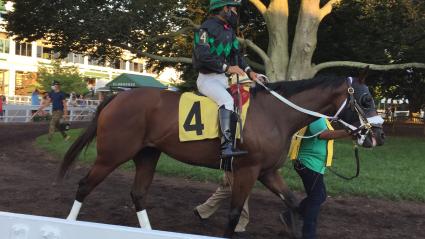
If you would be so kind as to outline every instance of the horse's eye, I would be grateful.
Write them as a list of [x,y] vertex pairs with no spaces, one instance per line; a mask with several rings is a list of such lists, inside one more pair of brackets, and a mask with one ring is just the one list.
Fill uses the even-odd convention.
[[362,97],[361,104],[364,107],[369,108],[373,107],[373,103],[374,105],[372,97],[369,95],[364,95],[366,96]]

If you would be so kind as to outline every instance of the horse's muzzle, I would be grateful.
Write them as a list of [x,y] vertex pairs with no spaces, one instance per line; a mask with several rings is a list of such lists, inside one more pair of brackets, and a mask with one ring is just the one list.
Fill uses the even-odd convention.
[[371,131],[367,134],[363,141],[362,146],[366,148],[372,148],[378,146],[382,146],[384,143],[385,139],[385,135],[382,129],[382,127],[372,127]]
[[379,146],[380,146],[384,145],[385,139],[385,134],[382,128],[383,127],[373,127],[372,130],[373,137],[374,137],[376,141],[376,145]]

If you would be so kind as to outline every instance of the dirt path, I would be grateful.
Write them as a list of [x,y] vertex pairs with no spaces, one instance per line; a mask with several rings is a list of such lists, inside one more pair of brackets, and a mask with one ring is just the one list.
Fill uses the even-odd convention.
[[[82,167],[73,170],[68,178],[60,185],[53,184],[58,168],[59,160],[34,147],[34,138],[46,132],[47,125],[0,125],[0,211],[59,217],[65,218],[74,199],[78,180],[86,174],[89,169]],[[323,208],[320,220],[319,233],[320,238],[425,238],[425,204],[412,202],[395,202],[357,197],[353,198],[329,198]],[[154,229],[208,235],[220,236],[227,220],[227,207],[223,207],[204,225],[192,214],[192,208],[206,199],[216,188],[217,184],[187,181],[183,179],[156,176],[148,200],[148,212]],[[131,226],[137,226],[137,220],[129,194],[134,173],[122,172],[115,172],[91,194],[84,205],[79,220]],[[244,238],[282,238],[281,227],[278,218],[279,212],[284,208],[277,198],[267,191],[256,190],[250,200],[251,220],[247,233],[240,236]]]

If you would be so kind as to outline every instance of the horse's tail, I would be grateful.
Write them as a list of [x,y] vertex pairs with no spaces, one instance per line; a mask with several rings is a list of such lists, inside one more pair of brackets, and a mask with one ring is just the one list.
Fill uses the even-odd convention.
[[81,152],[85,147],[87,151],[87,149],[90,144],[96,136],[98,123],[98,119],[101,112],[105,107],[107,105],[115,98],[115,94],[105,99],[101,102],[97,108],[95,116],[88,127],[86,129],[77,139],[71,146],[68,150],[65,155],[62,163],[60,167],[59,176],[59,180],[63,178],[70,167]]

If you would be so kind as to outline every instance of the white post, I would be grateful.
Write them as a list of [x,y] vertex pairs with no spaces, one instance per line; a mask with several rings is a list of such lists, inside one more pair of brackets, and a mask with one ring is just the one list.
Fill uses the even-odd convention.
[[152,230],[146,210],[142,210],[142,211],[137,212],[137,217],[141,228],[145,229]]
[[10,70],[9,71],[9,96],[13,96],[15,95],[16,81],[16,70],[11,66]]
[[32,43],[31,47],[32,49],[31,48],[32,52],[32,56],[31,57],[35,60],[37,60],[37,42],[32,42],[31,45]]
[[9,117],[9,112],[8,114],[9,111],[7,105],[5,108],[4,122],[7,122],[5,123],[9,122],[8,115]]
[[125,69],[126,71],[130,71],[130,62],[128,61],[123,62],[125,63]]
[[26,115],[25,122],[29,122],[31,118],[31,108],[27,109],[26,110]]

